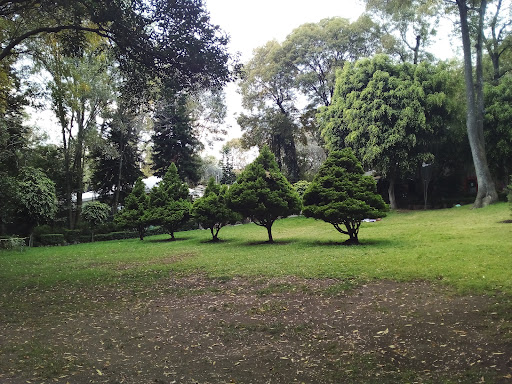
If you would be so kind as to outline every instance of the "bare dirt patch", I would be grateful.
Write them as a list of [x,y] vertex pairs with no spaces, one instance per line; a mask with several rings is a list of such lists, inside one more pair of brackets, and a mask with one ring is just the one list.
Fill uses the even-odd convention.
[[32,305],[7,309],[0,323],[0,383],[250,383],[384,383],[411,382],[510,383],[512,378],[512,347],[509,324],[500,312],[494,312],[496,298],[480,295],[456,295],[447,288],[425,282],[399,283],[388,281],[374,282],[352,288],[353,282],[330,279],[266,278],[211,279],[200,275],[173,277],[159,281],[147,291],[134,293],[128,290],[76,292],[76,302],[52,305],[34,300]]

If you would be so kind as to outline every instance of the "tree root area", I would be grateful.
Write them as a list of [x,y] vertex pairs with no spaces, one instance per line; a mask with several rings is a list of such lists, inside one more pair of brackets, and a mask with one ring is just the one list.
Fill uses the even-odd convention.
[[333,279],[265,278],[242,278],[214,279],[199,275],[184,277],[172,276],[159,281],[145,290],[101,289],[73,293],[52,291],[27,296],[28,305],[4,305],[0,317],[0,383],[334,383],[437,383],[441,382],[466,383],[512,383],[512,325],[497,297],[481,295],[458,295],[447,287],[422,281],[403,283],[380,281],[350,287],[346,291],[347,282]]

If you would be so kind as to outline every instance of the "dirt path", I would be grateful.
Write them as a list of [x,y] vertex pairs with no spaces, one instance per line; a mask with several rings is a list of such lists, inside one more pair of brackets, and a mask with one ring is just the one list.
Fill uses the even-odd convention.
[[252,279],[240,278],[216,280],[197,275],[189,277],[171,278],[160,282],[147,294],[111,291],[75,292],[76,305],[34,302],[22,308],[6,309],[0,325],[0,383],[315,383],[440,383],[512,383],[512,345],[509,324],[494,310],[495,300],[486,296],[456,296],[446,288],[424,282],[400,283],[384,281],[367,284],[344,292],[350,282],[325,279],[310,280],[294,278],[280,279]]

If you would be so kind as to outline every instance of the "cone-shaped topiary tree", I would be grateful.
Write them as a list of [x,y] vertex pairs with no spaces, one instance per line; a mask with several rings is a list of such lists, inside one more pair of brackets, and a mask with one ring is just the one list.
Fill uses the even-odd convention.
[[223,226],[241,219],[240,215],[235,212],[227,206],[226,196],[228,189],[227,185],[221,185],[215,182],[213,176],[209,181],[203,196],[194,202],[192,209],[192,214],[197,221],[204,227],[210,229],[212,236],[212,242],[218,242],[218,233]]
[[171,240],[175,240],[174,233],[189,219],[191,204],[189,200],[189,194],[188,187],[179,177],[177,168],[174,163],[171,163],[161,182],[151,190],[150,195],[149,209],[147,210],[146,215],[148,222],[164,227],[171,236]]
[[299,213],[301,208],[301,202],[297,193],[280,171],[274,156],[266,145],[261,150],[259,156],[250,164],[246,168],[238,177],[236,183],[229,188],[228,195],[228,205],[243,216],[248,217],[258,225],[265,227],[267,230],[270,244],[273,242],[271,227],[277,218]]
[[304,194],[303,201],[304,206],[303,211],[304,216],[323,220],[333,225],[341,233],[346,234],[350,237],[344,244],[358,244],[358,234],[361,222],[364,218],[376,218],[384,216],[387,207],[382,197],[377,193],[375,180],[370,176],[365,176],[362,166],[349,148],[331,152]]
[[147,228],[149,224],[148,219],[145,213],[149,206],[149,197],[146,193],[145,189],[145,185],[140,176],[136,182],[133,189],[130,194],[126,197],[123,208],[115,217],[115,222],[119,225],[125,228],[135,228],[139,235],[140,240],[143,240]]

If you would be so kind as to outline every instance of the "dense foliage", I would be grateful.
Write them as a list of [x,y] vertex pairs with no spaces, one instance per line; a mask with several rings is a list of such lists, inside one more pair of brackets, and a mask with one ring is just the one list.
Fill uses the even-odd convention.
[[94,233],[97,226],[107,221],[111,212],[110,207],[106,204],[99,201],[93,201],[85,204],[82,210],[82,219],[88,223],[90,227],[91,231],[91,240],[94,241]]
[[380,55],[370,59],[365,59],[353,64],[346,64],[338,79],[335,93],[331,105],[323,110],[319,117],[323,136],[330,150],[352,147],[366,168],[376,170],[389,180],[389,197],[391,208],[397,208],[394,190],[396,180],[414,172],[420,164],[433,161],[432,145],[440,133],[450,122],[450,106],[445,85],[447,84],[446,72],[424,63],[416,65],[406,63],[402,64],[394,64],[388,56]]
[[149,197],[146,192],[144,183],[139,176],[130,194],[126,197],[123,209],[116,215],[115,220],[116,223],[123,228],[136,229],[138,233],[140,240],[143,240],[146,230],[148,226],[147,217],[145,214],[149,206]]
[[332,151],[305,192],[303,198],[303,214],[307,217],[311,217],[325,221],[333,225],[336,230],[350,237],[345,244],[359,244],[358,235],[361,222],[364,218],[374,219],[384,216],[387,208],[381,196],[377,193],[375,180],[370,176],[365,176],[362,166],[350,149],[346,149],[339,151]]
[[201,162],[198,152],[201,148],[201,144],[198,139],[194,136],[191,118],[187,109],[186,96],[169,92],[164,92],[159,100],[154,118],[154,132],[152,136],[153,146],[153,167],[156,176],[163,176],[166,172],[168,166],[171,162],[175,164],[181,177],[191,183],[195,183],[199,181],[200,177],[199,173]]
[[212,236],[212,241],[219,241],[218,234],[221,228],[227,224],[234,223],[242,218],[238,214],[228,207],[227,194],[228,189],[227,185],[223,185],[216,183],[214,179],[210,178],[208,184],[202,197],[196,200],[193,204],[191,212],[192,216],[199,222],[202,227],[210,229]]
[[189,200],[189,195],[188,186],[180,179],[176,165],[172,162],[160,183],[153,188],[150,193],[150,197],[149,208],[146,212],[147,220],[150,224],[161,225],[170,235],[172,240],[175,241],[175,232],[189,219],[191,204]]
[[266,146],[261,149],[259,156],[250,164],[246,168],[237,178],[237,182],[230,187],[228,194],[228,205],[243,216],[248,217],[258,225],[266,228],[268,233],[269,242],[273,242],[271,229],[274,222],[280,217],[285,217],[300,212],[301,204],[299,196],[288,181],[280,171],[274,156],[268,147]]

